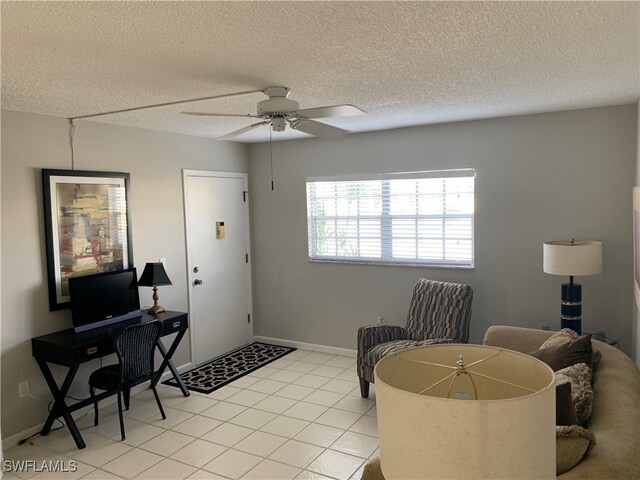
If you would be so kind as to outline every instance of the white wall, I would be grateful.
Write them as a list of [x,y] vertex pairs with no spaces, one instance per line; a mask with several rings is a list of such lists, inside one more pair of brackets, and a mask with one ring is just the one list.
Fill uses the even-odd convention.
[[[604,274],[578,279],[583,285],[583,331],[602,331],[619,340],[624,351],[630,352],[632,323],[632,235],[630,194],[635,177],[636,149],[636,105],[465,122],[351,135],[335,142],[315,139],[273,143],[275,191],[271,191],[268,144],[251,145],[250,156],[255,334],[346,348],[356,348],[356,328],[383,315],[387,322],[404,325],[412,286],[419,277],[467,283],[475,290],[470,341],[481,342],[486,328],[493,324],[559,328],[560,285],[569,279],[542,273],[542,243],[549,239],[598,239],[604,242]],[[476,168],[476,266],[474,270],[311,263],[307,261],[305,180],[307,176],[452,168],[469,167]]]
[[[2,433],[7,437],[44,422],[48,405],[32,399],[18,399],[17,383],[29,379],[33,395],[49,400],[51,396],[31,354],[30,338],[72,326],[69,309],[50,313],[48,307],[41,172],[42,168],[71,169],[68,126],[67,119],[37,115],[2,111],[1,220],[1,270],[2,352],[1,362],[2,396]],[[162,305],[174,310],[187,311],[187,284],[181,168],[248,172],[247,146],[201,138],[88,122],[78,122],[75,131],[75,167],[79,170],[121,171],[131,173],[129,201],[132,224],[134,262],[140,270],[146,262],[163,257],[167,258],[167,271],[174,285],[158,289]],[[70,395],[88,397],[87,376],[98,365],[97,361],[82,366]],[[191,361],[187,335],[173,359],[178,366]],[[141,288],[141,303],[147,305],[152,302],[150,288]],[[53,371],[60,381],[67,369],[59,367]]]

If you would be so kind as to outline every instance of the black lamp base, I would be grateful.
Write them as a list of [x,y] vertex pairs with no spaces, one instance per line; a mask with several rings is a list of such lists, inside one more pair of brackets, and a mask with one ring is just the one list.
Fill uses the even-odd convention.
[[582,285],[573,283],[573,277],[571,277],[570,283],[563,283],[561,289],[561,328],[569,328],[575,331],[576,333],[581,334],[581,324],[582,318],[581,314],[582,306],[581,302],[582,296]]

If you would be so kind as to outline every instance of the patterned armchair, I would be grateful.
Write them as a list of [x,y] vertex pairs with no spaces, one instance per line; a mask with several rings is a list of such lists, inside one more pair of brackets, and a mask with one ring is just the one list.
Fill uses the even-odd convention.
[[367,399],[369,392],[369,384],[374,382],[374,368],[377,362],[387,355],[407,348],[438,343],[468,343],[473,291],[469,285],[449,283],[423,279],[418,281],[414,287],[405,328],[395,325],[368,325],[360,327],[358,333],[357,369],[362,397]]

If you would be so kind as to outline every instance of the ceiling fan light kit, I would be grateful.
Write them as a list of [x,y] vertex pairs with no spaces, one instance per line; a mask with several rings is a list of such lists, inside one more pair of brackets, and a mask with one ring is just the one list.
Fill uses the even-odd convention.
[[223,113],[181,112],[185,114],[200,116],[219,116],[260,118],[264,121],[247,126],[217,138],[221,140],[230,139],[259,127],[269,124],[274,132],[280,132],[285,131],[287,122],[292,129],[322,138],[338,138],[350,132],[324,123],[313,121],[313,118],[347,117],[365,114],[363,110],[353,105],[345,104],[304,109],[300,109],[297,101],[288,98],[290,91],[289,87],[275,86],[266,88],[262,92],[269,98],[257,103],[257,115],[245,114]]
[[286,125],[285,118],[283,117],[274,117],[271,122],[271,124],[273,131],[277,132],[281,132],[285,130]]

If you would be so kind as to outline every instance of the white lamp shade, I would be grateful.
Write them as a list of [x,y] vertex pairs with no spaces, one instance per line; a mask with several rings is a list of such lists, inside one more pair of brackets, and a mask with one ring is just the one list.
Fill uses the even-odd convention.
[[602,242],[598,241],[574,241],[573,243],[569,241],[550,241],[544,243],[543,252],[543,269],[545,273],[568,276],[575,276],[594,275],[602,272]]
[[[386,479],[532,479],[550,479],[556,477],[555,410],[555,391],[553,371],[544,363],[528,355],[499,348],[477,345],[446,344],[409,349],[383,358],[375,368],[377,407],[381,468]],[[461,353],[470,373],[457,376],[452,386],[450,376]],[[457,399],[463,396],[474,398],[476,392],[478,399]],[[474,380],[475,387],[471,388],[470,378]]]

